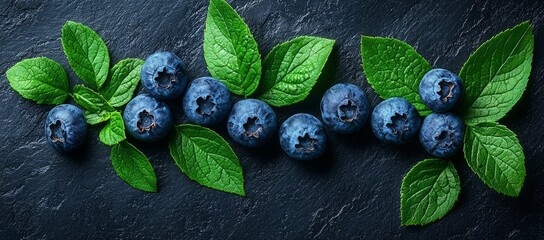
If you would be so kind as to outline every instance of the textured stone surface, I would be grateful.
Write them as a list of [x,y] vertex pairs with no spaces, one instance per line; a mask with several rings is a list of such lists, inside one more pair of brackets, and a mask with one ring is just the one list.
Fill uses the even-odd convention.
[[[417,161],[427,157],[419,143],[398,147],[378,142],[367,125],[360,133],[346,136],[329,133],[329,150],[322,160],[310,163],[295,162],[282,153],[277,140],[262,148],[247,149],[235,144],[227,135],[224,125],[216,128],[229,142],[239,156],[245,171],[247,199],[201,187],[183,175],[169,156],[166,142],[138,145],[149,157],[156,171],[160,192],[156,194],[145,193],[132,189],[115,175],[109,159],[109,148],[98,142],[99,127],[91,128],[86,147],[81,153],[69,156],[59,155],[46,143],[43,132],[43,119],[52,106],[41,106],[23,99],[10,88],[4,75],[7,68],[24,58],[46,56],[60,62],[68,72],[72,85],[81,82],[70,69],[61,47],[60,30],[66,19],[82,22],[97,31],[108,45],[113,63],[127,57],[145,57],[157,50],[172,50],[186,61],[191,78],[208,75],[201,50],[207,1],[9,1],[0,2],[0,110],[0,170],[0,239],[89,239],[104,238],[189,239],[204,238],[261,239],[346,238],[387,239],[542,239],[544,234],[544,135],[540,129],[544,116],[544,62],[544,4],[532,0],[520,1],[413,1],[371,0],[367,1],[309,0],[233,0],[229,1],[248,23],[263,53],[268,53],[274,45],[303,34],[334,38],[337,42],[332,59],[330,77],[333,82],[349,82],[364,87],[374,107],[380,100],[369,87],[361,67],[359,43],[361,34],[395,37],[406,41],[413,46],[435,66],[458,72],[470,53],[494,34],[528,19],[533,21],[535,37],[535,55],[532,74],[527,91],[521,101],[503,122],[517,133],[526,153],[527,178],[519,199],[503,196],[486,187],[468,167],[460,155],[453,158],[461,179],[461,196],[453,211],[440,221],[425,227],[400,227],[399,193],[402,177]],[[305,103],[277,110],[280,121],[299,111],[318,114],[319,93],[313,93]],[[171,102],[179,122],[186,121],[180,111],[180,101]]]

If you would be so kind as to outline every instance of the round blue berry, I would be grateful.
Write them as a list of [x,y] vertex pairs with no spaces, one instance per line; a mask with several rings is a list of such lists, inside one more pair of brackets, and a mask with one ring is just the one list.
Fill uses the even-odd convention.
[[444,69],[434,69],[425,74],[419,85],[419,93],[424,104],[430,109],[435,112],[447,112],[454,108],[459,102],[463,94],[463,82],[456,74]]
[[433,113],[425,118],[422,124],[419,138],[421,143],[427,152],[436,157],[445,158],[453,156],[461,149],[464,135],[464,124],[460,118],[450,113]]
[[342,134],[354,133],[362,128],[366,121],[370,112],[370,106],[366,94],[358,87],[352,84],[347,84],[341,83],[333,86],[325,92],[320,105],[322,118],[325,125],[335,132]]
[[285,121],[281,126],[279,132],[280,144],[285,153],[292,158],[305,161],[318,158],[324,154],[326,147],[326,135],[323,123],[315,117],[309,114],[300,113],[292,116]]
[[73,105],[67,104],[62,104],[53,108],[48,114],[45,121],[45,133],[47,141],[54,149],[60,152],[69,152],[75,150],[83,144],[86,138],[87,132],[87,124],[82,110]]
[[202,77],[191,81],[183,98],[183,109],[185,114],[193,123],[204,126],[209,126],[217,124],[223,121],[227,116],[232,106],[231,94],[225,85],[215,78],[207,77]]
[[187,75],[182,60],[174,54],[170,52],[156,52],[148,57],[144,63],[141,70],[141,80],[142,86],[146,89],[149,94],[158,99],[163,100],[176,98],[182,94],[187,84]]
[[161,102],[147,94],[141,94],[130,101],[127,105],[123,114],[123,118],[126,130],[132,137],[141,141],[150,142],[157,141],[165,137],[171,129],[173,122],[173,117],[169,107],[165,103]]
[[249,147],[257,147],[263,145],[271,139],[277,128],[277,118],[275,113],[271,107],[263,101],[255,99],[246,99],[238,102],[234,105],[228,118],[227,128],[230,135],[235,141],[242,145]]
[[395,97],[383,101],[374,108],[371,118],[371,123],[372,129],[377,138],[387,143],[400,144],[406,143],[414,138],[418,132],[421,123],[421,119],[416,108],[409,102],[402,98]]

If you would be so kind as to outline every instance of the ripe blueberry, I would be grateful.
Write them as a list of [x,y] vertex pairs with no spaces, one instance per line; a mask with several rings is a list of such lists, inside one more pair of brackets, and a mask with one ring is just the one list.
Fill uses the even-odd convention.
[[371,118],[371,124],[374,134],[381,140],[388,143],[399,144],[404,144],[414,138],[417,133],[421,123],[421,119],[416,108],[407,101],[401,98],[395,97],[383,101],[374,108]]
[[425,74],[419,85],[419,92],[423,102],[428,108],[435,112],[445,112],[453,109],[460,100],[463,93],[463,82],[456,74],[444,69],[434,69]]
[[54,149],[60,152],[69,152],[74,150],[81,146],[86,139],[87,129],[87,124],[82,110],[73,105],[67,104],[62,104],[55,107],[49,112],[45,121],[45,133],[47,141]]
[[207,77],[202,77],[192,81],[189,85],[186,93],[183,98],[183,109],[186,116],[194,123],[204,126],[208,126],[218,124],[226,118],[232,106],[231,94],[225,85],[215,78]]
[[361,129],[366,121],[370,112],[370,106],[366,94],[358,87],[352,84],[345,84],[341,83],[335,85],[326,91],[321,101],[321,113],[323,121],[332,131],[343,134],[353,133]]
[[433,113],[425,118],[422,124],[419,137],[421,143],[428,153],[434,156],[444,158],[450,157],[460,150],[462,146],[464,133],[464,126],[462,120],[458,117],[450,113]]
[[158,141],[166,136],[171,128],[173,123],[173,117],[169,108],[165,103],[159,101],[147,94],[141,94],[130,101],[127,105],[123,114],[123,118],[127,132],[136,139],[147,142]]
[[277,128],[277,118],[275,113],[269,105],[262,101],[255,99],[246,99],[238,102],[234,105],[228,118],[227,128],[230,135],[235,141],[242,145],[249,147],[255,147],[260,146],[269,141],[274,134]]
[[185,69],[181,59],[171,52],[156,52],[148,57],[144,63],[141,70],[141,81],[143,86],[149,94],[158,99],[163,100],[176,98],[182,94],[187,84],[187,78]]
[[280,144],[285,153],[292,158],[305,161],[318,158],[324,154],[326,147],[326,135],[323,123],[315,117],[309,114],[300,113],[292,116],[285,121],[281,126],[279,132]]

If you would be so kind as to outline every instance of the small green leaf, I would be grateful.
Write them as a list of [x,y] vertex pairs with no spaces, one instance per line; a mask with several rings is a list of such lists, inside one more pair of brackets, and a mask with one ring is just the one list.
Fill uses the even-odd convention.
[[113,147],[111,151],[111,157],[113,168],[119,177],[131,186],[142,191],[153,192],[157,192],[157,179],[151,164],[145,155],[135,147],[126,141],[123,141]]
[[415,165],[408,173],[403,180],[401,188],[401,219],[402,225],[425,225],[435,221],[443,217],[451,210],[458,198],[460,190],[460,181],[456,170],[451,162],[438,159],[426,159]]
[[210,73],[214,77],[222,81],[233,93],[247,97],[255,91],[259,83],[261,75],[261,57],[259,53],[257,44],[248,27],[243,20],[229,4],[224,0],[210,0],[204,33],[204,56]]
[[86,110],[94,113],[98,113],[103,110],[112,112],[116,110],[98,93],[93,90],[82,85],[76,85],[73,90],[73,96],[76,103]]
[[65,71],[60,64],[48,58],[42,57],[36,58],[22,60],[6,71],[6,76],[10,86],[24,98],[35,101],[39,104],[60,104],[64,102],[69,95],[69,82]]
[[112,113],[109,123],[100,131],[99,137],[100,141],[106,145],[111,146],[117,144],[126,139],[124,122],[120,113],[116,111]]
[[111,76],[108,82],[102,87],[101,92],[106,100],[114,107],[121,107],[126,104],[130,101],[138,84],[140,81],[140,74],[142,66],[144,61],[140,59],[124,59],[117,63],[111,70]]
[[323,38],[306,36],[302,36],[290,41],[280,44],[273,49],[266,58],[264,62],[264,78],[258,92],[259,98],[269,104],[277,107],[289,105],[299,102],[305,99],[317,81],[326,62],[333,48],[335,41]]
[[414,105],[422,116],[430,115],[431,111],[423,103],[419,94],[419,84],[424,75],[432,69],[431,65],[419,54],[409,45],[399,40],[391,38],[386,38],[362,36],[361,41],[361,52],[364,71],[367,78],[368,82],[381,98],[386,99],[393,97],[402,97]]
[[500,120],[515,104],[521,97],[526,88],[531,70],[534,42],[531,24],[527,21],[515,27],[500,33],[484,43],[473,53],[465,63],[460,73],[460,77],[464,81],[465,89],[464,103],[462,107],[464,111],[463,118],[467,125],[475,125],[482,122],[494,122]]
[[498,192],[510,196],[518,196],[523,186],[526,174],[525,165],[525,158],[522,147],[517,139],[515,134],[504,126],[494,123],[482,123],[474,126],[468,126],[465,134],[464,145],[464,152],[466,161],[471,168],[483,181],[487,185]]
[[64,52],[70,65],[77,76],[94,89],[99,89],[106,80],[108,75],[109,66],[110,60],[108,50],[104,42],[96,32],[82,24],[71,21],[67,21],[62,28],[62,34],[61,39]]
[[229,193],[245,196],[244,185],[243,170],[237,157],[226,141],[219,135],[208,128],[187,124],[183,124],[176,127],[176,132],[169,145],[171,155],[181,170],[191,179],[204,186]]
[[109,120],[111,116],[111,112],[104,110],[100,110],[102,111],[95,112],[89,111],[85,111],[84,114],[86,121],[88,124],[93,125]]

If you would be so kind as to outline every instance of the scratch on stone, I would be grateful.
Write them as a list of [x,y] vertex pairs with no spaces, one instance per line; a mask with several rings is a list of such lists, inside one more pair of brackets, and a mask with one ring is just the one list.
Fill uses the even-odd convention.
[[325,228],[329,225],[343,213],[345,208],[348,207],[352,206],[355,201],[359,199],[360,199],[361,196],[360,195],[356,195],[349,203],[343,205],[338,212],[334,215],[325,223],[317,234],[312,237],[315,238],[316,238],[320,236]]

